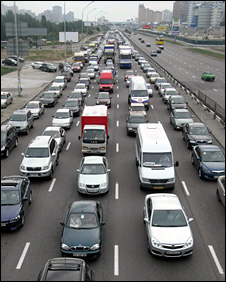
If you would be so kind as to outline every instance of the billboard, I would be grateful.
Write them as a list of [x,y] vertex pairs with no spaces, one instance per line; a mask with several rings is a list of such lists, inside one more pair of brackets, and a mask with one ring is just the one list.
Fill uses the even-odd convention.
[[[66,32],[66,42],[69,41],[69,42],[71,41],[77,43],[78,43],[78,32]],[[63,43],[65,42],[64,35],[65,35],[64,32],[59,32],[59,42]]]
[[166,31],[166,26],[158,26],[157,29],[157,31]]
[[87,21],[89,22],[85,21],[84,22],[84,26],[97,26],[97,22],[93,21]]
[[173,34],[178,35],[180,31],[179,32],[180,24],[180,19],[178,18],[174,18],[172,23],[172,27],[171,32]]
[[151,25],[144,25],[143,28],[146,29],[150,29],[151,27]]

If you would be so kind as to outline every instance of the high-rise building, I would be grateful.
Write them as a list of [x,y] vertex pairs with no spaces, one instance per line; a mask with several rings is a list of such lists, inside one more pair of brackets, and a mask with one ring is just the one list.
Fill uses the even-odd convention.
[[213,1],[212,6],[211,17],[211,21],[210,23],[211,27],[218,27],[222,25],[222,19],[225,23],[225,19],[223,17],[225,13],[225,1]]
[[145,10],[144,4],[139,4],[138,11],[138,23],[145,23],[146,17],[146,8]]

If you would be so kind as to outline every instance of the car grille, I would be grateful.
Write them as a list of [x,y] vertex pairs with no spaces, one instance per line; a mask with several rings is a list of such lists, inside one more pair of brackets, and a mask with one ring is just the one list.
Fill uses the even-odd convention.
[[184,245],[162,245],[162,247],[166,249],[170,249],[175,250],[180,249],[184,247]]
[[89,251],[90,249],[90,247],[86,246],[73,246],[69,249],[72,251]]
[[30,171],[41,171],[41,167],[27,167],[27,170]]
[[99,188],[99,184],[97,185],[86,185],[87,188]]
[[159,183],[157,184],[167,183],[168,181],[168,179],[151,179],[149,180],[151,184],[152,183],[156,184]]

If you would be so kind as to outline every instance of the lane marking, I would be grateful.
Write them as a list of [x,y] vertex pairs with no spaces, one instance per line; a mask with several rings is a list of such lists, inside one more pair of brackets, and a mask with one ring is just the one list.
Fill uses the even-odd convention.
[[90,94],[87,96],[90,97],[92,95]]
[[119,104],[117,104],[117,109],[119,109]]
[[48,191],[48,192],[52,192],[52,190],[56,180],[56,178],[53,178],[52,182]]
[[117,94],[117,98],[119,98],[119,94]]
[[27,252],[30,245],[30,242],[27,242],[25,245],[24,249],[18,263],[16,267],[16,269],[20,269],[22,265]]
[[71,144],[71,142],[69,142],[66,148],[66,150],[69,150],[69,148]]
[[195,76],[193,76],[191,77],[195,79]]
[[190,194],[184,181],[182,181],[182,184],[185,191],[188,197],[189,195],[190,197]]
[[116,181],[115,188],[115,199],[119,199],[119,185]]
[[210,251],[216,265],[218,270],[221,275],[224,275],[224,272],[220,264],[215,252],[213,247],[212,245],[208,245],[208,247]]
[[155,106],[151,105],[151,108],[154,109],[154,107]]
[[80,122],[81,121],[77,121],[76,126],[78,126]]
[[116,152],[119,152],[119,143],[116,143]]
[[219,91],[217,89],[213,89],[215,91]]
[[116,124],[117,127],[119,127],[119,121],[117,121]]
[[119,250],[118,245],[115,245],[114,248],[114,275],[117,276],[119,275]]

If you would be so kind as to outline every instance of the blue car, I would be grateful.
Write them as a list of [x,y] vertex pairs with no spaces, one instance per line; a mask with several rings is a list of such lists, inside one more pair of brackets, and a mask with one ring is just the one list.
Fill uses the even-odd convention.
[[225,157],[221,149],[216,145],[197,145],[199,146],[194,146],[192,152],[191,157],[191,161],[192,163],[198,171],[198,174],[200,178],[204,179],[213,180],[217,180],[219,176],[224,175],[225,175]]
[[32,201],[32,193],[30,185],[30,181],[27,177],[21,176],[5,176],[1,181],[1,229],[14,230],[20,228],[18,227],[23,227],[28,208]]

